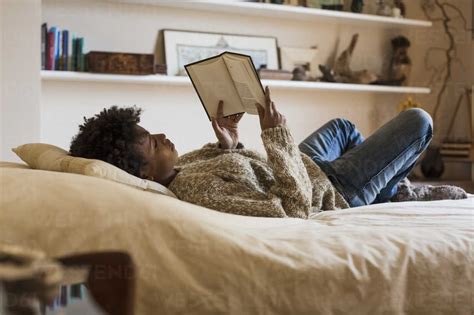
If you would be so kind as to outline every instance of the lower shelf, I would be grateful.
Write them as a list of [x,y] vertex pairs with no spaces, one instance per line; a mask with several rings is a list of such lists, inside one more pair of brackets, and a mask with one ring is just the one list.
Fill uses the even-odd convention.
[[[99,74],[62,71],[41,71],[41,77],[43,81],[67,81],[90,82],[118,83],[135,84],[167,85],[178,86],[192,86],[188,77],[157,75],[143,75],[145,76],[125,75]],[[272,88],[277,89],[304,90],[331,90],[340,91],[388,93],[428,94],[431,92],[429,88],[419,87],[405,87],[352,84],[331,83],[323,82],[307,82],[279,80],[262,80],[262,85],[267,85]]]

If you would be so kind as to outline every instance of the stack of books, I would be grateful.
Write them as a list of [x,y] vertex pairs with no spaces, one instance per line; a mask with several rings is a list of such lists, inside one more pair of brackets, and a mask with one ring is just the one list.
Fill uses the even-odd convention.
[[440,153],[444,156],[463,158],[469,158],[473,149],[472,143],[462,143],[450,142],[446,142],[442,144]]
[[54,26],[48,29],[47,23],[43,23],[41,26],[41,70],[74,71],[86,71],[86,65],[84,51],[84,37],[78,37],[73,33],[66,30],[61,30]]

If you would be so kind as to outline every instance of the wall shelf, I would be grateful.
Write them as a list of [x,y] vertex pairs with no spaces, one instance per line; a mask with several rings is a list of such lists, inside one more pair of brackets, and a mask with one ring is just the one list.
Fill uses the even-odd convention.
[[132,4],[141,4],[184,9],[201,10],[201,11],[229,13],[242,15],[267,17],[324,22],[343,22],[347,24],[376,24],[380,27],[431,27],[433,22],[422,20],[389,17],[367,14],[362,14],[319,9],[284,5],[248,2],[215,0],[195,1],[155,0],[110,0],[108,1]]
[[[142,76],[101,74],[58,71],[41,71],[41,77],[43,82],[47,81],[92,82],[135,84],[141,84],[171,86],[187,86],[191,87],[191,83],[188,77],[171,76],[161,75],[148,75]],[[407,87],[385,86],[354,84],[347,84],[320,82],[305,82],[277,80],[262,80],[262,84],[275,89],[288,90],[324,90],[356,92],[397,93],[422,94],[428,94],[431,92],[429,88],[419,87]]]

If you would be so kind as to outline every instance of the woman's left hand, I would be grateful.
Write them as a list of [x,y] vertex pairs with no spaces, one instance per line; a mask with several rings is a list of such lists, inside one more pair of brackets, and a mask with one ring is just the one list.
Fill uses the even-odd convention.
[[243,117],[243,113],[232,115],[225,117],[223,115],[223,106],[224,102],[221,100],[218,105],[217,116],[211,118],[213,128],[217,138],[219,142],[220,148],[225,149],[235,149],[238,144],[238,124],[242,117]]

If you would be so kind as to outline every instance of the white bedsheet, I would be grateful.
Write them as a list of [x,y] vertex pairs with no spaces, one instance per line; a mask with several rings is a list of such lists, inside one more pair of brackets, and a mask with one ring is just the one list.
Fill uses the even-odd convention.
[[474,199],[455,201],[393,203],[313,214],[311,220],[245,217],[221,213],[100,179],[77,175],[7,168],[0,168],[0,241],[36,247],[54,256],[98,250],[123,250],[130,253],[137,266],[136,314],[473,314],[473,291]]

